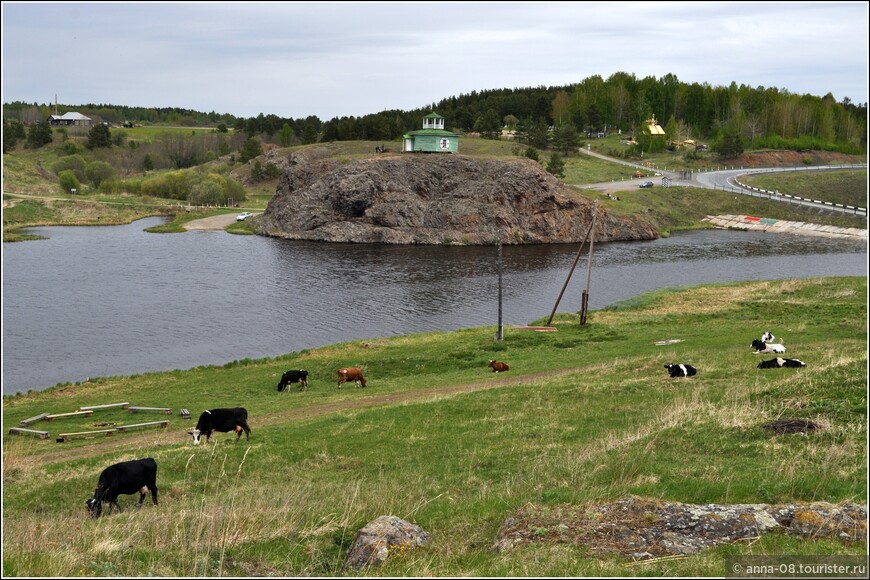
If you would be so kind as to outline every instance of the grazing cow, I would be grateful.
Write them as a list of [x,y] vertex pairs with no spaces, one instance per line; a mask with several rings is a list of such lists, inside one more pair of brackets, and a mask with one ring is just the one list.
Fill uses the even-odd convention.
[[756,339],[752,341],[751,346],[756,350],[755,354],[766,354],[775,353],[780,354],[785,352],[786,348],[781,344],[764,343],[760,340]]
[[769,331],[765,331],[762,335],[760,340],[764,343],[771,343],[775,340],[775,336]]
[[685,364],[665,364],[664,368],[668,369],[669,376],[673,378],[678,377],[685,377],[697,375],[697,369],[691,365]]
[[308,390],[308,383],[307,378],[309,373],[305,370],[299,370],[289,370],[284,372],[277,386],[277,391],[281,392],[285,390],[289,384],[300,383],[299,390]]
[[756,367],[761,369],[776,368],[780,368],[784,367],[791,368],[799,368],[807,366],[804,362],[797,359],[790,359],[777,357],[773,359],[762,361]]
[[361,369],[354,367],[338,369],[337,373],[338,375],[338,387],[340,390],[342,383],[353,381],[356,386],[366,387],[366,380],[363,376]]
[[228,432],[235,431],[237,434],[237,442],[240,438],[244,430],[248,441],[251,430],[247,423],[248,414],[245,408],[238,407],[236,408],[223,408],[208,410],[204,411],[200,416],[195,429],[187,432],[193,436],[194,445],[200,444],[201,435],[205,435],[208,442],[213,432]]
[[494,360],[489,360],[488,366],[492,368],[495,373],[508,371],[510,366],[505,363]]
[[118,495],[140,493],[140,497],[137,507],[141,507],[144,501],[146,492],[150,490],[153,504],[158,506],[158,491],[156,483],[157,465],[153,458],[146,458],[117,463],[106,468],[101,473],[93,497],[85,501],[89,513],[94,518],[101,516],[103,500],[109,502],[109,516],[114,506],[120,514],[122,510],[117,501]]

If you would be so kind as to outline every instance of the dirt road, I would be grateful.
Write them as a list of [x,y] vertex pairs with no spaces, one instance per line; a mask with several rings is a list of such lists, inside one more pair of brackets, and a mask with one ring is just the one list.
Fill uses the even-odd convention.
[[234,223],[238,214],[234,213],[232,214],[223,214],[195,220],[193,220],[184,224],[184,228],[189,231],[194,230],[222,230]]
[[[495,378],[482,382],[378,395],[366,396],[369,388],[359,389],[360,399],[292,408],[253,417],[250,423],[254,433],[260,427],[310,419],[342,411],[394,405],[441,398],[469,392],[506,387],[537,381],[545,378],[586,371],[584,368],[570,368],[531,374]],[[185,430],[195,425],[195,421],[183,430],[169,429],[108,437],[95,438],[87,447],[70,448],[60,444],[52,451],[32,455],[28,460],[41,465],[100,455],[112,449],[136,448],[177,444],[191,439]],[[291,392],[287,395],[305,395]]]

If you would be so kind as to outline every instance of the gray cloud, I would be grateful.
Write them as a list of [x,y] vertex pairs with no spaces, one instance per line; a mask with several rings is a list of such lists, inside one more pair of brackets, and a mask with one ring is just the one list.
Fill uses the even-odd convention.
[[847,2],[792,3],[572,2],[529,3],[216,3],[176,4],[3,3],[3,101],[52,102],[56,93],[60,102],[186,108],[245,116],[262,113],[290,117],[316,115],[324,120],[339,116],[362,115],[392,108],[411,109],[475,90],[571,84],[596,74],[606,78],[616,72],[659,78],[671,72],[684,82],[774,87],[791,92],[867,102],[868,4]]

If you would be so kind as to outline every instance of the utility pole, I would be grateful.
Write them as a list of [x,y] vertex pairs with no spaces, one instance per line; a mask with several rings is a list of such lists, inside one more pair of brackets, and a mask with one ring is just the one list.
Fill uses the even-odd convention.
[[496,341],[503,341],[502,303],[502,272],[503,268],[502,251],[501,231],[499,229],[498,234],[497,246],[498,252],[498,328],[495,337]]
[[587,278],[586,287],[582,294],[582,298],[580,320],[580,325],[585,325],[588,309],[589,289],[591,281],[591,275],[593,252],[595,235],[594,231],[595,221],[597,214],[597,206],[596,208],[596,214],[593,215],[590,231],[592,232],[590,239],[590,245],[588,257],[587,274]]

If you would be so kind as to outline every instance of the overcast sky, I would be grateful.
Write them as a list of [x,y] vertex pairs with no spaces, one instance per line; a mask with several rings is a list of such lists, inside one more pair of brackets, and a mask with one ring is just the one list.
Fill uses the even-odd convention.
[[616,71],[658,79],[671,72],[682,82],[726,86],[733,82],[754,87],[774,87],[797,94],[833,95],[837,101],[868,102],[868,2],[784,2],[768,3],[714,2],[328,3],[35,3],[2,2],[2,100],[32,102],[76,105],[90,103],[150,107],[175,107],[247,117],[261,113],[296,118],[315,115],[324,121],[337,117],[425,107],[444,98],[490,89],[569,85],[596,74],[606,79]]

